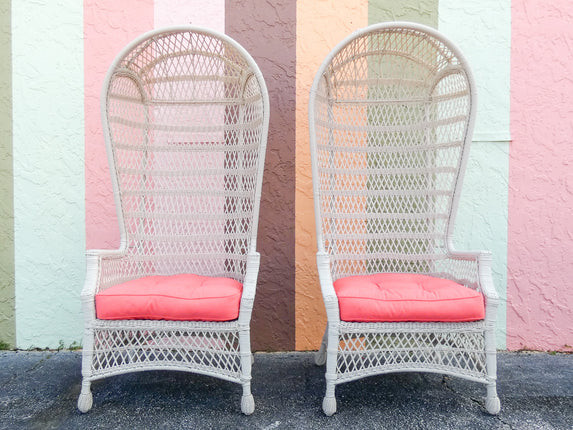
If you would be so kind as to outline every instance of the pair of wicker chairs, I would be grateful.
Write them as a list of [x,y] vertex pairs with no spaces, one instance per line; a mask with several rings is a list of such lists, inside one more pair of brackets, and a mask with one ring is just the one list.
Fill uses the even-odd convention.
[[[433,29],[409,23],[372,25],[347,37],[328,55],[317,73],[310,95],[309,118],[318,248],[317,263],[329,323],[315,361],[326,366],[326,394],[322,407],[327,416],[336,412],[335,385],[374,374],[409,371],[440,372],[487,384],[486,410],[494,415],[500,408],[496,392],[495,320],[497,297],[491,281],[489,253],[454,252],[451,242],[454,219],[475,116],[475,90],[472,76],[459,50]],[[85,320],[82,368],[83,381],[77,408],[86,413],[92,406],[91,381],[122,373],[158,369],[196,372],[242,384],[241,412],[252,414],[250,324],[259,266],[256,238],[269,115],[269,100],[263,76],[251,56],[238,43],[223,34],[195,27],[178,27],[149,32],[127,46],[109,68],[102,94],[102,117],[121,235],[120,250],[88,250],[86,282],[81,296]]]

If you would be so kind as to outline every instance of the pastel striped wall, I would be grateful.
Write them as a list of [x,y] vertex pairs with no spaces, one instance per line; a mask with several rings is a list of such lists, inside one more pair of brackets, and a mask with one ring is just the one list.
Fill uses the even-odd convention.
[[83,51],[82,24],[82,6],[80,2],[19,0],[12,2],[12,54],[13,156],[15,305],[16,344],[20,348],[55,346],[61,341],[67,344],[80,339],[81,329],[79,306],[79,292],[84,278],[84,161],[83,132],[84,128],[82,55]]
[[15,319],[14,312],[15,308],[14,285],[14,241],[13,196],[12,122],[12,78],[11,55],[11,8],[10,2],[2,2],[0,6],[0,341],[9,345],[15,345]]
[[509,1],[485,0],[478,2],[461,2],[454,0],[440,0],[438,28],[454,41],[464,53],[472,67],[477,86],[478,105],[474,139],[470,154],[456,225],[454,242],[459,249],[483,249],[491,251],[493,258],[492,269],[495,285],[501,299],[498,311],[497,332],[497,347],[504,349],[507,329],[506,322],[507,248],[508,214],[508,173],[510,140],[509,117],[510,56],[511,34],[511,13]]
[[300,350],[317,349],[325,327],[326,317],[316,269],[316,241],[310,160],[309,138],[307,112],[309,91],[315,74],[323,59],[336,44],[353,31],[368,25],[368,2],[364,0],[331,0],[318,2],[311,0],[298,0],[297,5],[297,54],[296,77],[297,98],[296,103],[296,238],[296,298],[296,348]]
[[[85,9],[94,17],[84,22],[86,38],[86,152],[89,156],[86,178],[86,222],[88,247],[118,247],[119,237],[105,153],[102,143],[99,109],[99,90],[107,67],[115,55],[130,39],[151,28],[177,24],[190,24],[208,27],[228,34],[244,45],[254,57],[265,75],[272,102],[271,120],[265,179],[261,212],[259,248],[262,254],[262,265],[259,282],[266,287],[259,290],[253,317],[253,346],[259,349],[294,349],[295,322],[294,317],[294,191],[294,104],[295,23],[294,0],[279,2],[226,2],[219,0],[209,2],[182,0],[133,1],[132,8],[124,3],[85,0]],[[134,10],[138,12],[128,18],[123,11]],[[266,22],[263,26],[255,23]],[[263,38],[268,43],[260,43]]]
[[573,153],[572,149],[573,123],[573,82],[570,75],[573,65],[573,4],[568,0],[557,0],[550,2],[532,2],[525,0],[513,0],[512,5],[511,126],[513,141],[510,151],[509,194],[509,208],[507,346],[512,349],[528,348],[573,351],[573,295],[572,291],[573,267]]
[[308,143],[307,104],[310,85],[323,57],[350,32],[372,23],[389,20],[413,20],[438,28],[461,48],[472,66],[479,87],[477,124],[456,227],[455,242],[459,249],[490,249],[494,257],[494,282],[502,298],[498,319],[498,347],[569,350],[573,342],[573,296],[568,284],[573,266],[569,251],[573,237],[570,224],[573,191],[569,145],[572,88],[567,75],[573,63],[569,50],[572,7],[567,0],[536,6],[525,0],[319,0],[211,0],[85,0],[79,3],[62,0],[22,0],[0,2],[0,291],[0,341],[23,348],[65,345],[81,341],[80,291],[83,283],[86,248],[115,248],[120,242],[102,134],[99,103],[102,80],[109,64],[124,45],[145,31],[166,25],[190,23],[226,32],[249,50],[261,68],[269,88],[272,111],[259,234],[262,262],[252,327],[254,347],[259,350],[316,349],[324,329],[325,317],[315,266],[315,240]]
[[307,94],[314,73],[327,52],[353,30],[378,22],[396,20],[413,21],[439,28],[466,52],[479,83],[478,116],[475,142],[473,146],[459,212],[455,241],[459,249],[488,249],[494,253],[494,281],[502,299],[499,314],[497,343],[499,348],[505,348],[506,324],[505,317],[507,234],[507,206],[509,127],[509,81],[510,23],[509,3],[502,5],[493,0],[461,3],[454,0],[373,0],[346,4],[298,1],[297,30],[297,108],[297,190],[296,219],[297,349],[317,349],[326,322],[317,278],[314,254],[316,250],[308,146],[306,115]]
[[208,27],[217,31],[225,32],[225,0],[211,0],[207,1],[201,0],[155,0],[154,5],[154,26],[157,28],[171,25],[186,24]]
[[107,248],[117,248],[119,244],[119,230],[116,216],[110,176],[102,133],[100,109],[100,97],[103,81],[108,68],[115,57],[126,44],[142,33],[154,28],[154,0],[85,0],[83,5],[84,11],[83,27],[84,39],[84,54],[83,58],[85,83],[84,97],[85,115],[85,188],[86,198],[85,219],[86,245],[88,249]]
[[438,26],[438,0],[403,0],[399,1],[385,0],[370,0],[368,3],[368,16],[369,24],[373,24],[385,21],[411,21],[434,27]]
[[295,331],[299,327],[295,315],[295,152],[299,142],[295,140],[295,78],[297,13],[295,0],[244,0],[226,2],[226,32],[248,50],[259,66],[265,78],[270,100],[270,120],[257,242],[261,258],[257,295],[253,311],[252,328],[252,341],[254,349],[273,350],[293,350],[295,346]]
[[123,47],[137,36],[156,27],[178,24],[190,24],[207,26],[224,32],[224,0],[216,0],[208,2],[184,0],[173,1],[163,0],[124,0],[120,2],[113,0],[84,0],[85,17],[84,22],[85,48],[84,60],[85,74],[85,102],[86,124],[85,132],[86,158],[86,242],[87,248],[117,248],[119,244],[119,234],[109,172],[101,128],[100,103],[101,88],[108,66]]

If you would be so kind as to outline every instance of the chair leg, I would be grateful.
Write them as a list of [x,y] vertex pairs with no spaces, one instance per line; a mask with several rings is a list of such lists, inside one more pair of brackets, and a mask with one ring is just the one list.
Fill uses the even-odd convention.
[[337,325],[333,326],[329,325],[327,328],[326,368],[325,376],[326,382],[326,391],[322,406],[325,415],[330,416],[336,412],[337,406],[335,395],[335,384],[337,377],[337,365],[338,343],[338,329]]
[[487,394],[485,403],[486,409],[489,414],[496,415],[500,412],[501,407],[499,398],[497,395],[496,384],[495,382],[487,385]]
[[337,408],[337,404],[335,396],[335,386],[334,381],[329,381],[327,378],[327,382],[326,393],[324,399],[323,398],[322,408],[325,415],[330,416],[335,413]]
[[255,404],[253,396],[251,392],[251,370],[254,359],[250,349],[250,333],[248,329],[239,330],[240,355],[241,363],[241,370],[242,374],[241,379],[241,384],[243,388],[243,392],[241,400],[241,410],[243,414],[248,415],[252,414],[255,408]]
[[253,395],[251,393],[251,386],[250,381],[242,383],[243,390],[243,394],[241,400],[241,410],[243,414],[248,415],[253,413],[255,408],[255,404]]
[[77,406],[79,410],[83,413],[88,412],[92,408],[93,402],[93,397],[91,391],[91,383],[89,382],[83,381],[82,384],[81,392],[78,399]]
[[326,362],[327,355],[328,335],[328,326],[327,324],[325,332],[323,336],[319,350],[315,353],[314,360],[316,365],[321,366],[325,364]]
[[[488,413],[495,415],[500,412],[500,401],[497,395],[496,383],[497,375],[497,362],[496,347],[494,318],[486,318],[487,322],[487,329],[485,333],[486,365],[487,374],[489,379],[487,386],[487,393],[485,401],[485,406]],[[495,309],[492,311],[490,307],[489,311],[494,313]]]
[[89,379],[91,376],[91,372],[93,356],[94,335],[93,330],[88,329],[84,332],[82,356],[82,385],[77,404],[78,409],[83,413],[87,412],[92,408],[93,402],[93,398],[91,390],[91,383]]

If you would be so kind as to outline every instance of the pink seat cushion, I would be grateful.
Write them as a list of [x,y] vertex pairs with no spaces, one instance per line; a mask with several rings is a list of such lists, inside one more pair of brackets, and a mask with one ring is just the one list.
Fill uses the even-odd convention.
[[461,322],[482,320],[485,314],[484,299],[481,293],[449,280],[424,275],[412,274],[382,273],[364,276],[354,276],[342,278],[333,283],[339,302],[341,320],[359,322],[404,322],[408,321],[423,322]]
[[242,292],[242,284],[234,279],[208,277],[191,274],[182,274],[171,276],[150,276],[130,281],[113,286],[97,294],[95,299],[97,318],[109,320],[135,319],[194,321],[228,321],[238,318],[240,301]]

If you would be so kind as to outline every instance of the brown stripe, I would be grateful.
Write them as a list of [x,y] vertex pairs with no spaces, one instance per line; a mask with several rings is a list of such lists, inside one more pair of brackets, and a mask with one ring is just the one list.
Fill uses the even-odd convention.
[[295,346],[295,184],[295,132],[296,0],[286,0],[279,2],[263,2],[255,0],[240,1],[227,1],[225,6],[226,34],[238,41],[253,57],[261,69],[268,87],[271,107],[269,136],[266,158],[258,235],[258,249],[261,254],[261,265],[251,327],[253,350],[294,350]]

